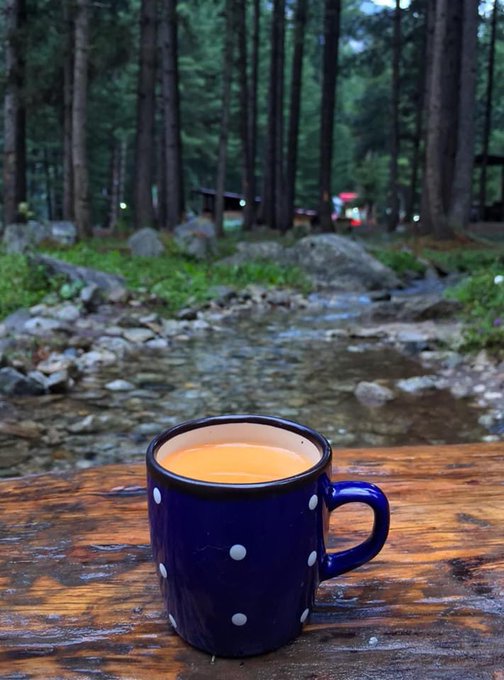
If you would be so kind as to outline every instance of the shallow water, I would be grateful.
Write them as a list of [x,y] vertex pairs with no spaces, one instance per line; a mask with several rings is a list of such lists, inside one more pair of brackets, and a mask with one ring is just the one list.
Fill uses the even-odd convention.
[[[30,420],[42,425],[42,438],[22,438],[5,435],[0,436],[0,454],[4,459],[2,476],[55,468],[80,467],[141,457],[150,438],[157,432],[182,420],[214,414],[256,412],[292,418],[319,430],[331,439],[334,446],[379,446],[476,441],[485,433],[477,421],[478,412],[464,401],[455,399],[448,391],[435,391],[415,396],[396,391],[397,398],[381,407],[371,409],[359,403],[352,392],[358,382],[380,380],[393,389],[395,380],[425,374],[419,362],[372,342],[350,341],[346,338],[327,338],[327,331],[353,323],[370,305],[366,296],[344,295],[334,299],[313,296],[309,308],[296,311],[281,310],[220,322],[220,329],[183,341],[176,341],[169,350],[145,350],[99,372],[86,375],[70,395],[12,399],[17,420]],[[103,387],[117,377],[130,381],[136,388],[128,392],[110,392]]]

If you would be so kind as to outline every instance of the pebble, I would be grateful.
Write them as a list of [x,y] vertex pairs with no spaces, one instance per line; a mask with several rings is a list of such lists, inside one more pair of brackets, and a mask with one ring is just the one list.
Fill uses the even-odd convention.
[[117,379],[112,381],[105,384],[105,389],[115,392],[124,392],[133,390],[136,387],[131,383],[122,379]]
[[154,332],[148,329],[144,328],[128,328],[123,331],[123,337],[131,342],[136,343],[143,343],[155,337]]
[[485,392],[483,395],[484,398],[491,401],[495,400],[499,400],[503,398],[503,394],[500,392],[496,392],[488,391],[490,392]]

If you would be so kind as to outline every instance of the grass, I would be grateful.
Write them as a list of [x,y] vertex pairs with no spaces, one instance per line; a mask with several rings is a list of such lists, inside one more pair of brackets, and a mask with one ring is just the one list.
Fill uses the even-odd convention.
[[31,265],[26,257],[18,254],[5,254],[0,251],[0,319],[6,316],[19,308],[32,306],[38,303],[48,294],[58,289],[61,285],[61,280],[56,278],[49,278],[42,267],[35,267]]
[[[306,292],[310,289],[307,279],[297,268],[280,266],[272,262],[252,262],[239,265],[218,265],[214,262],[199,262],[185,258],[168,241],[166,254],[157,258],[132,257],[122,241],[93,239],[70,248],[46,249],[46,253],[73,264],[86,266],[106,272],[123,276],[129,289],[143,293],[152,293],[162,300],[164,306],[168,312],[174,312],[183,307],[204,302],[212,297],[212,287],[224,285],[239,289],[251,284],[258,284],[270,287],[291,287]],[[24,255],[0,255],[0,319],[20,307],[26,307],[38,303],[50,292],[53,299],[56,290],[60,299],[70,299],[79,293],[79,286],[48,278],[41,268],[32,269]]]

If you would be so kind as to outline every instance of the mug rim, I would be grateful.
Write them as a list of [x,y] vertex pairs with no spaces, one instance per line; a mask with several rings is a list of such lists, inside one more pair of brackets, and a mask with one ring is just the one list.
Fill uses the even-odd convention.
[[[146,454],[147,470],[151,476],[172,486],[189,491],[198,491],[205,494],[246,494],[290,489],[306,483],[318,477],[332,460],[332,450],[329,441],[316,430],[292,420],[274,416],[250,414],[234,414],[230,415],[211,416],[184,421],[156,435],[149,443]],[[245,484],[213,482],[186,477],[168,470],[159,464],[156,458],[157,450],[167,441],[176,436],[192,430],[217,425],[235,424],[238,423],[248,423],[262,425],[267,425],[290,431],[305,437],[321,451],[321,458],[313,465],[307,469],[295,475],[270,481]]]

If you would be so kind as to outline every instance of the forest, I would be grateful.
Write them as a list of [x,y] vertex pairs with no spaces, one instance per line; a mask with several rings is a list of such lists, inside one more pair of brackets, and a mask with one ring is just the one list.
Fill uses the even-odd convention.
[[262,224],[285,233],[293,224],[296,209],[310,210],[323,230],[331,229],[334,212],[333,196],[350,193],[370,224],[380,223],[393,232],[400,223],[414,223],[417,232],[444,239],[467,228],[469,220],[502,220],[502,162],[504,148],[504,69],[501,9],[497,0],[252,0],[5,0],[0,25],[4,47],[0,95],[4,102],[3,127],[2,209],[4,225],[33,218],[74,220],[81,236],[90,235],[96,226],[114,233],[149,226],[171,230],[187,214],[200,210],[198,187],[215,189],[215,221],[222,234],[223,192],[235,192],[242,197],[244,229]]

